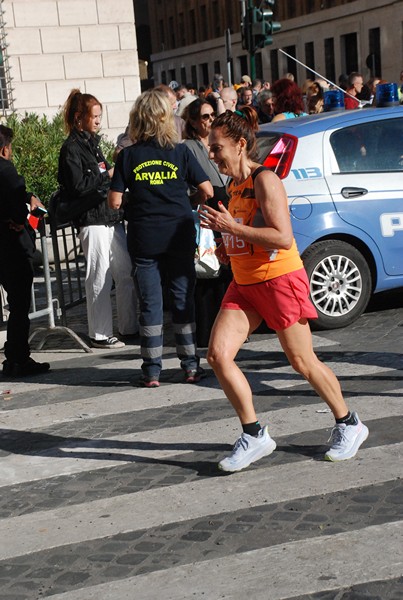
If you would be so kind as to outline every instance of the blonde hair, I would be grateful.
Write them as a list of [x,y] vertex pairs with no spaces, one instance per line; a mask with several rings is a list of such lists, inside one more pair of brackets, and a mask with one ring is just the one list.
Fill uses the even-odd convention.
[[129,131],[130,138],[139,142],[154,140],[162,147],[173,147],[178,141],[178,135],[175,125],[173,111],[169,99],[165,93],[156,89],[144,91],[137,99],[130,112]]

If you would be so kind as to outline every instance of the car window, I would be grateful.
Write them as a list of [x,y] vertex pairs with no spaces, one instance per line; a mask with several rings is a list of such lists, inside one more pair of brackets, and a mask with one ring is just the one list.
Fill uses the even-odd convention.
[[375,121],[343,128],[332,133],[330,137],[330,143],[334,152],[340,173],[363,172],[403,171],[403,118]]

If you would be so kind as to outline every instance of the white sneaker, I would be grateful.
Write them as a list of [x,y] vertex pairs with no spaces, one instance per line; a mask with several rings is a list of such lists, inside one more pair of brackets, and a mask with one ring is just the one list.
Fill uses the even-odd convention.
[[276,443],[269,435],[267,425],[259,433],[257,437],[251,436],[243,432],[241,436],[236,442],[231,455],[225,458],[218,463],[218,468],[226,472],[234,472],[239,471],[247,467],[252,463],[263,457],[271,454],[276,449]]
[[362,443],[366,440],[369,434],[368,428],[359,420],[357,413],[352,413],[356,421],[356,425],[336,424],[333,429],[329,441],[331,441],[331,446],[325,455],[325,460],[332,461],[340,461],[349,459],[354,457]]

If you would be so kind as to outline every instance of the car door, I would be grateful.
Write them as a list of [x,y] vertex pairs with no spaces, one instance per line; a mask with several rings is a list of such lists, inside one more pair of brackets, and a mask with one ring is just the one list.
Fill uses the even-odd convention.
[[378,248],[381,255],[385,273],[390,276],[403,275],[403,115],[401,110],[396,118],[377,118],[376,109],[368,110],[368,120],[364,122],[362,118],[339,129],[327,131],[324,138],[325,170],[325,177],[337,211],[342,219],[360,229],[372,238]]

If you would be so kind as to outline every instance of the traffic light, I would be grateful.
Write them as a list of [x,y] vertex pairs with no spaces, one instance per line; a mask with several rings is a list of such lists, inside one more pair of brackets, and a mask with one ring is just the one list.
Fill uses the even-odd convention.
[[275,4],[275,0],[265,0],[261,3],[259,8],[253,7],[252,10],[252,46],[251,51],[254,52],[258,49],[264,47],[273,43],[272,35],[281,29],[281,23],[273,21],[273,9]]
[[249,52],[253,52],[252,43],[252,8],[248,7],[244,14],[242,18],[241,26],[242,44],[242,48]]

